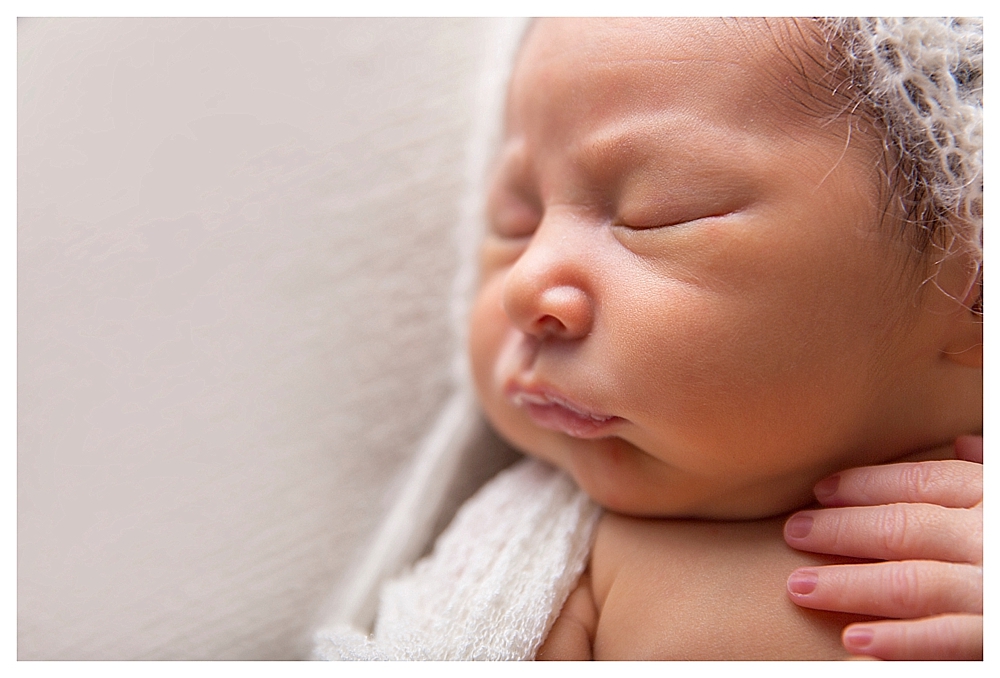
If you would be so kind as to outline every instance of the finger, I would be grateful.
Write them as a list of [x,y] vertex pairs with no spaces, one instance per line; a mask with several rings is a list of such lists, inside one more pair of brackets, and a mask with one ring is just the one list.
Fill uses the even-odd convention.
[[956,456],[958,459],[983,464],[983,450],[984,444],[982,436],[969,436],[960,436],[956,441],[955,446]]
[[809,608],[900,619],[909,619],[947,613],[962,613],[983,614],[982,566],[928,561],[894,561],[885,563],[827,566],[797,569],[788,577],[787,588],[790,598],[798,605]]
[[942,615],[918,620],[873,622],[850,625],[843,632],[842,641],[847,651],[891,660],[983,660],[983,617],[979,615]]
[[983,558],[983,513],[981,507],[969,509],[946,508],[929,504],[890,504],[885,506],[834,508],[798,512],[787,520],[784,529],[786,542],[794,548],[812,552],[881,560],[904,560],[921,559],[953,562],[980,563]]
[[[936,504],[954,508],[971,508],[983,500],[983,480],[982,465],[967,461],[945,460],[894,464],[850,469],[820,481],[813,489],[817,499],[826,506],[868,506],[903,502]],[[967,443],[962,443],[961,450],[966,451]]]

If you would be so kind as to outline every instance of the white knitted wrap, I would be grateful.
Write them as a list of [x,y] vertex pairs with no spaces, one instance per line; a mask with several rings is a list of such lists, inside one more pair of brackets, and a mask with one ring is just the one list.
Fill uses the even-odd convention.
[[983,19],[951,18],[833,19],[826,24],[844,44],[847,69],[852,77],[853,94],[874,110],[888,130],[888,143],[909,166],[905,169],[908,193],[925,203],[925,214],[936,221],[949,224],[947,249],[971,253],[980,267],[982,260],[983,188]]
[[315,637],[315,658],[333,660],[530,660],[535,655],[587,563],[600,509],[562,472],[534,459],[527,459],[498,474],[461,508],[451,525],[437,540],[433,553],[400,576],[383,584],[375,630],[370,636],[360,630],[342,625],[320,630]]

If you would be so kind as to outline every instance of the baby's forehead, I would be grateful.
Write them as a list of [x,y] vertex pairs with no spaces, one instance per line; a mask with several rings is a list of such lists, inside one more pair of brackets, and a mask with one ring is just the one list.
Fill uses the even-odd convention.
[[[557,103],[567,115],[572,111],[593,116],[613,108],[616,102],[631,95],[630,104],[634,109],[644,106],[655,108],[685,96],[702,107],[702,113],[738,117],[748,123],[784,123],[803,111],[838,108],[825,81],[829,80],[824,39],[817,25],[808,20],[691,18],[653,19],[542,19],[534,23],[526,36],[515,69],[508,106],[520,100],[541,103],[560,94],[565,97]],[[821,101],[835,106],[817,106]]]
[[606,59],[625,58],[647,62],[651,65],[682,50],[686,58],[721,62],[756,63],[763,67],[788,65],[795,69],[808,70],[823,50],[825,38],[818,23],[808,19],[780,18],[706,18],[608,18],[540,19],[532,23],[523,40],[520,56],[530,51],[535,59],[561,54],[572,54],[588,60],[600,62]]
[[811,89],[823,90],[819,74],[810,83],[808,69],[821,70],[822,56],[807,54],[810,26],[799,27],[785,20],[771,24],[760,20],[732,21],[717,19],[580,19],[572,20],[541,20],[530,29],[518,58],[508,97],[505,150],[499,159],[505,174],[529,173],[546,150],[554,150],[596,180],[601,173],[615,180],[614,159],[627,163],[645,160],[644,154],[659,154],[661,169],[675,169],[662,157],[673,158],[689,172],[691,163],[681,162],[697,156],[699,167],[728,162],[730,155],[741,155],[739,145],[770,145],[767,138],[794,136],[808,145],[814,135],[839,138],[842,126],[816,125],[815,113],[820,110],[834,117],[839,106],[821,106]]

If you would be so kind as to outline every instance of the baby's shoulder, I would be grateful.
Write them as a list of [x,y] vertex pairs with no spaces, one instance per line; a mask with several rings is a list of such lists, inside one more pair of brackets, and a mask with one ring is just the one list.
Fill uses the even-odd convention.
[[593,644],[594,658],[647,659],[822,659],[845,657],[840,641],[841,629],[856,617],[801,609],[789,601],[784,589],[787,577],[795,567],[829,563],[829,559],[795,551],[786,546],[782,534],[783,518],[750,522],[722,522],[636,519],[607,512],[598,525],[589,568],[589,582],[598,619]]

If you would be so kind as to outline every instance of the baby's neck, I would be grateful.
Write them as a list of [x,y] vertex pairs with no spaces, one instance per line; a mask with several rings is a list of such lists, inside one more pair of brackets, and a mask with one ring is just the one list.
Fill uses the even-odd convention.
[[950,444],[918,451],[910,453],[889,463],[896,463],[926,461],[937,460],[951,460],[956,459],[954,445]]

